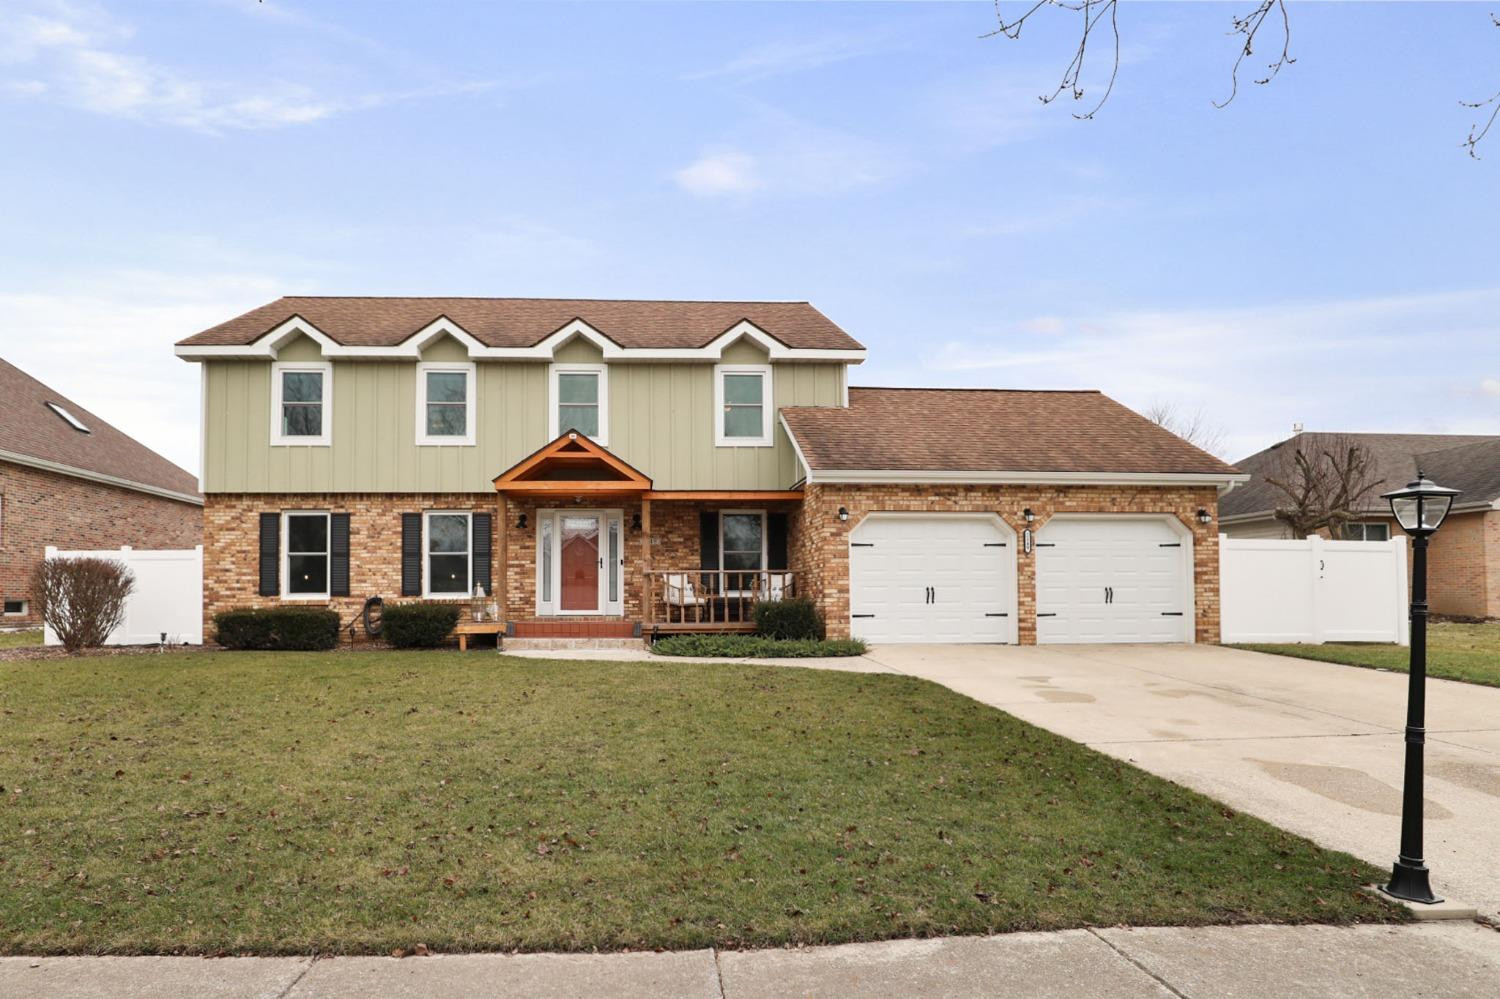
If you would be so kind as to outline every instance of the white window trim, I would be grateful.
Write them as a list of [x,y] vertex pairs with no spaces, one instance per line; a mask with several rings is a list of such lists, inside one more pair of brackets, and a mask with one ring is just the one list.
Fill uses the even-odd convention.
[[[6,603],[16,602],[21,605],[21,610],[16,612],[8,611],[4,611],[2,616],[9,617],[23,617],[28,615],[29,611],[29,601],[24,599],[14,601],[10,600],[3,601]],[[1,603],[0,607],[4,607]]]
[[[271,440],[272,446],[330,446],[333,411],[333,371],[331,362],[274,362],[272,368]],[[314,372],[322,374],[322,433],[317,436],[287,436],[282,433],[282,398],[283,372]]]
[[[475,429],[477,421],[477,409],[475,393],[476,375],[476,365],[472,362],[421,362],[417,366],[415,442],[419,446],[473,446],[475,442]],[[466,377],[465,400],[465,434],[461,436],[431,435],[427,434],[427,373],[462,373]]]
[[1359,527],[1361,531],[1360,541],[1369,541],[1367,536],[1371,527],[1378,527],[1384,529],[1386,537],[1372,543],[1387,543],[1391,538],[1390,527],[1388,523],[1376,520],[1348,522],[1347,527]]
[[[719,511],[718,524],[718,567],[720,572],[734,571],[749,574],[765,574],[768,570],[768,511],[764,509],[724,509]],[[760,518],[761,532],[760,564],[757,570],[727,570],[725,564],[724,519],[725,515],[756,515]],[[735,590],[728,590],[726,577],[726,596],[749,595],[749,591]]]
[[[473,530],[472,511],[460,510],[428,510],[423,513],[422,551],[422,564],[423,594],[424,598],[440,600],[469,600],[473,594],[474,582]],[[430,548],[430,520],[434,515],[445,516],[461,516],[465,518],[468,527],[467,564],[467,576],[465,593],[433,592],[431,588],[432,575],[431,560],[433,553]],[[457,554],[455,553],[436,553],[441,554]]]
[[555,363],[550,366],[549,439],[555,440],[561,433],[559,415],[560,401],[559,376],[563,374],[596,374],[598,387],[598,405],[599,419],[598,434],[591,437],[594,442],[602,446],[608,446],[609,415],[608,398],[608,365],[600,363]]
[[[719,447],[768,447],[773,445],[773,377],[771,365],[721,364],[714,366],[714,423],[715,445]],[[730,437],[725,435],[725,419],[724,376],[730,374],[757,374],[763,377],[762,411],[762,433],[755,437]]]
[[[288,601],[326,601],[330,599],[332,572],[331,516],[328,510],[283,510],[281,517],[280,558],[280,579],[281,599]],[[289,549],[289,519],[293,516],[322,516],[325,521],[325,557],[328,563],[325,578],[327,587],[322,593],[290,593],[290,559],[292,555]]]

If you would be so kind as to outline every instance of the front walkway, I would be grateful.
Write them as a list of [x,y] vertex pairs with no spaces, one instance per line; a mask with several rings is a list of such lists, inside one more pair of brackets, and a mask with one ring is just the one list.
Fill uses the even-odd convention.
[[[869,659],[883,667],[934,681],[1331,847],[1386,868],[1395,858],[1399,835],[1407,677],[1399,674],[1209,646],[890,646],[873,650]],[[1426,853],[1436,891],[1478,907],[1483,915],[1500,914],[1500,688],[1429,679],[1427,712]]]
[[410,958],[188,958],[156,957],[0,958],[0,995],[58,999],[121,999],[212,996],[218,999],[448,999],[513,996],[543,999],[580,996],[706,999],[861,995],[870,999],[932,997],[1094,997],[1098,999],[1365,997],[1491,997],[1500,978],[1500,933],[1472,922],[1408,926],[1163,928],[1084,930],[858,944],[789,950],[672,952],[598,955],[464,955]]

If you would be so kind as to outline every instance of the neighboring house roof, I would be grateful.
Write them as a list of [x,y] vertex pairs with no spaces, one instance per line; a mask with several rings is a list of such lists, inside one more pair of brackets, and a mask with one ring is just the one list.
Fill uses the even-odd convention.
[[201,504],[195,477],[117,429],[87,409],[50,388],[0,358],[0,459]]
[[783,421],[812,480],[858,471],[895,473],[883,476],[858,476],[866,480],[941,479],[981,481],[1015,475],[1018,481],[1045,481],[1034,473],[1048,473],[1051,480],[1122,477],[1236,480],[1237,470],[1097,391],[850,388],[848,408],[798,407],[782,409]]
[[513,298],[288,296],[180,341],[178,347],[248,346],[297,316],[342,347],[393,348],[443,318],[492,349],[533,347],[578,319],[624,349],[699,349],[745,320],[788,348],[800,350],[863,350],[861,345],[808,302],[661,301]]
[[1389,507],[1379,494],[1401,488],[1413,479],[1419,467],[1438,484],[1464,491],[1455,508],[1490,505],[1500,498],[1500,435],[1460,435],[1306,432],[1282,441],[1237,463],[1238,468],[1252,476],[1249,482],[1221,499],[1220,514],[1224,519],[1252,519],[1271,516],[1278,505],[1286,501],[1283,493],[1264,478],[1290,448],[1319,449],[1338,438],[1346,438],[1365,448],[1372,457],[1379,483],[1358,507],[1359,512],[1389,513]]

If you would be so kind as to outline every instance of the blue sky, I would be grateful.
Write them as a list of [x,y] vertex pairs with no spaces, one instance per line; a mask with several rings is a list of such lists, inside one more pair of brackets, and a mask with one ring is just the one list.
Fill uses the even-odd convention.
[[284,293],[810,299],[870,348],[854,383],[1100,388],[1135,408],[1170,402],[1226,429],[1225,456],[1241,458],[1304,422],[1310,429],[1500,432],[1500,135],[1477,163],[1460,146],[1477,113],[1458,104],[1500,90],[1500,37],[1482,4],[1292,3],[1294,66],[1220,110],[1236,45],[1228,21],[1250,3],[1125,4],[1123,64],[1113,98],[1093,121],[1075,121],[1064,104],[1040,106],[1071,53],[1071,20],[1055,12],[1015,41],[979,38],[994,25],[991,4],[619,4],[142,2],[117,4],[6,0],[0,44],[0,353],[193,471],[197,464],[197,370],[170,355],[173,341]]

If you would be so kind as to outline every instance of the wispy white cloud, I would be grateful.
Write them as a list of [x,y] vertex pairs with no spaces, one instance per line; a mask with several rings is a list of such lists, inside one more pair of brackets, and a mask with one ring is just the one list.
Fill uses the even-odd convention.
[[760,195],[767,196],[827,196],[884,183],[907,171],[907,160],[886,145],[837,129],[823,127],[758,103],[752,115],[736,129],[737,142],[705,148],[697,157],[671,174],[680,189],[701,197]]
[[492,89],[492,82],[472,82],[388,92],[341,95],[320,93],[304,84],[201,80],[128,50],[134,31],[97,8],[57,2],[43,4],[0,21],[0,67],[17,75],[0,84],[8,95],[42,99],[96,114],[212,132],[242,129],[266,129],[311,123],[340,113],[368,109],[394,103]]
[[691,80],[725,77],[747,82],[813,70],[855,59],[889,52],[901,47],[901,43],[884,31],[828,35],[820,37],[779,39],[751,46],[719,66],[689,75],[685,78]]
[[1500,360],[1500,289],[1475,291],[1236,308],[1127,312],[1072,316],[1048,315],[940,344],[927,368],[941,381],[1050,388],[1094,387],[1140,409],[1155,401],[1174,402],[1187,411],[1202,410],[1213,422],[1229,427],[1228,450],[1238,458],[1284,436],[1294,421],[1316,430],[1454,432],[1457,427],[1483,426],[1500,433],[1500,379],[1486,379],[1477,385],[1465,371],[1494,369]]

